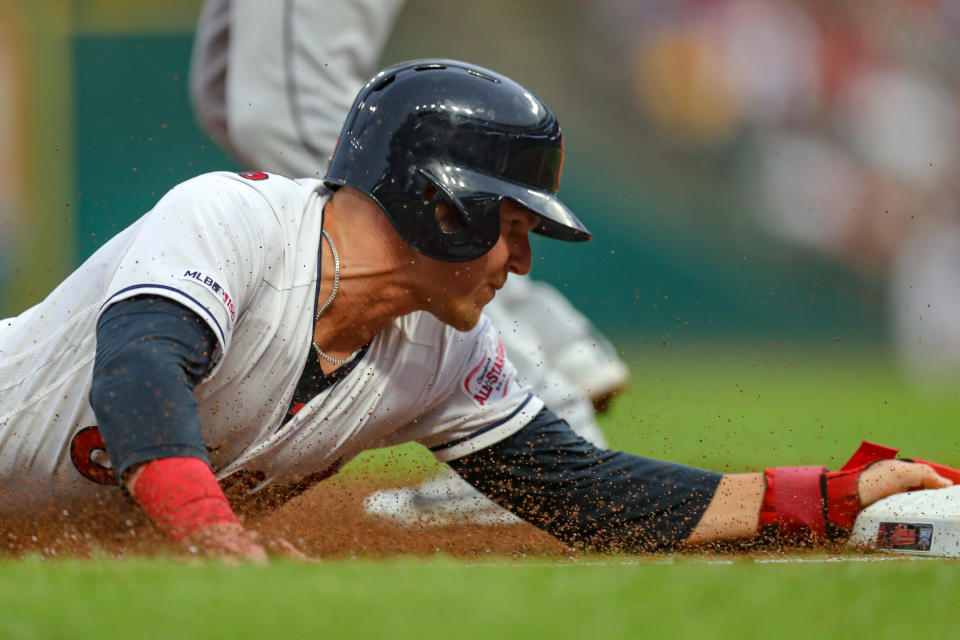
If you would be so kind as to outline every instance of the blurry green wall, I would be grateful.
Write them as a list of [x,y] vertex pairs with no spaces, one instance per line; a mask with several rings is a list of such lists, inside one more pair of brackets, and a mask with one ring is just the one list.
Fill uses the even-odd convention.
[[[464,58],[504,71],[530,87],[554,107],[565,126],[568,154],[560,193],[595,233],[595,241],[579,246],[537,240],[534,275],[556,285],[602,329],[635,343],[660,346],[707,341],[873,340],[881,336],[881,298],[877,284],[820,257],[780,246],[739,220],[737,196],[727,188],[723,156],[710,163],[692,163],[616,127],[610,99],[584,84],[576,21],[564,2],[443,3],[413,0],[406,7],[385,54],[384,61],[431,56]],[[66,273],[121,228],[144,213],[170,186],[199,173],[235,165],[196,128],[187,99],[186,76],[197,1],[178,0],[159,9],[113,1],[63,1],[41,15],[22,2],[15,8],[32,40],[31,75],[38,83],[28,89],[32,113],[41,115],[28,126],[35,158],[20,230],[0,276],[0,312],[13,316],[45,295]]]
[[81,261],[117,232],[148,210],[172,186],[199,173],[234,168],[234,164],[213,144],[206,140],[194,123],[187,95],[186,79],[191,41],[190,33],[105,35],[92,33],[78,35],[73,39],[74,78],[76,213],[76,257]]

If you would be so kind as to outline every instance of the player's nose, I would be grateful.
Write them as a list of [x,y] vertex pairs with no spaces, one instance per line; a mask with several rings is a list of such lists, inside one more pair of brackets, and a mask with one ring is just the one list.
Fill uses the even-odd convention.
[[516,237],[512,238],[509,244],[510,252],[508,262],[508,268],[510,272],[525,275],[530,271],[532,264],[532,252],[528,234],[525,233]]

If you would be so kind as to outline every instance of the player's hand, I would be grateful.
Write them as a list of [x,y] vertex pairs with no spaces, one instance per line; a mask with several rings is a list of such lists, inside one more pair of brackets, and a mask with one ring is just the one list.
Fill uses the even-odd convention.
[[314,564],[320,564],[320,560],[309,556],[298,549],[292,544],[284,539],[281,538],[268,540],[265,546],[272,556],[295,560],[299,562]]
[[227,560],[243,560],[258,564],[266,564],[268,557],[267,549],[259,542],[259,536],[256,532],[245,529],[242,525],[234,523],[218,523],[204,527],[189,534],[184,538],[183,543],[192,553],[221,558]]
[[236,523],[218,523],[203,528],[187,536],[183,541],[191,550],[204,555],[221,558],[229,561],[243,560],[258,564],[265,564],[269,557],[280,557],[308,563],[319,563],[319,561],[306,555],[285,539],[267,539],[258,532],[246,529]]
[[929,465],[901,460],[891,459],[877,461],[866,468],[859,477],[857,486],[860,505],[865,507],[885,497],[910,490],[943,488],[954,485],[952,481],[940,475]]

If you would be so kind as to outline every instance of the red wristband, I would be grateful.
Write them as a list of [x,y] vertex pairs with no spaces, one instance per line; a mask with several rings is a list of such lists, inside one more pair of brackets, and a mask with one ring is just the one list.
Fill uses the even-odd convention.
[[220,523],[239,523],[208,464],[197,458],[174,457],[151,461],[144,466],[133,488],[134,497],[154,523],[172,539],[178,541],[189,533],[210,525]]
[[858,487],[859,477],[870,463],[858,467],[827,473],[825,477],[825,512],[826,520],[836,526],[840,532],[847,533],[851,530],[861,509]]
[[766,487],[759,517],[759,529],[763,532],[772,532],[779,536],[792,537],[806,536],[818,541],[828,535],[834,537],[850,532],[861,508],[858,495],[858,483],[860,475],[869,465],[878,460],[893,458],[898,450],[864,441],[850,459],[839,471],[829,472],[823,467],[782,467],[765,470]]
[[823,504],[822,480],[826,471],[825,467],[805,466],[803,467],[780,467],[765,470],[766,487],[760,513],[759,526],[761,530],[772,528],[776,535],[790,538],[808,535],[817,540],[825,535],[825,524]]

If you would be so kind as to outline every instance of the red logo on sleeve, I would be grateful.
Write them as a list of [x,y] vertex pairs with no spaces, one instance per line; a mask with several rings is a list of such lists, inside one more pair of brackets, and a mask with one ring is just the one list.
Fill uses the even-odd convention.
[[72,462],[79,473],[89,480],[99,484],[116,484],[117,480],[108,457],[102,437],[97,427],[91,426],[80,430],[73,438],[70,446]]
[[247,172],[238,173],[242,177],[251,180],[264,180],[269,178],[268,174],[261,172],[257,172],[249,171]]

